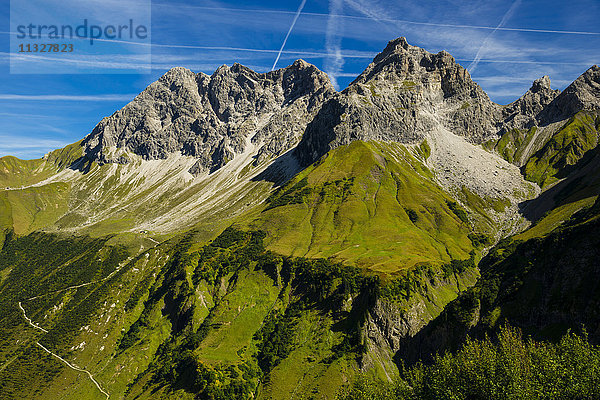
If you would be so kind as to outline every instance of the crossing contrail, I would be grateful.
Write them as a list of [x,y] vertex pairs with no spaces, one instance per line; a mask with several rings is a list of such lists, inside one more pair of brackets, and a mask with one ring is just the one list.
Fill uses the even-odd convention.
[[481,59],[481,55],[483,51],[487,46],[490,39],[494,33],[505,25],[507,21],[511,18],[516,8],[521,4],[521,0],[516,0],[505,14],[500,22],[492,32],[490,32],[484,40],[482,44],[479,48],[473,61],[468,67],[467,69],[471,74],[475,70],[479,63]]
[[271,69],[272,71],[274,70],[289,37],[306,3],[306,0],[302,0],[302,1],[295,15],[291,25],[286,35],[284,40]]

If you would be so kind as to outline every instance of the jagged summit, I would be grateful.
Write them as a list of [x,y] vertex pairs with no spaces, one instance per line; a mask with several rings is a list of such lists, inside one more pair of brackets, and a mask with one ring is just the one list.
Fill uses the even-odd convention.
[[423,140],[431,131],[441,128],[452,131],[473,143],[481,143],[497,134],[496,122],[501,116],[501,107],[493,103],[481,88],[471,78],[467,70],[458,64],[450,54],[444,51],[434,54],[418,47],[409,45],[404,37],[388,42],[386,47],[348,88],[328,101],[308,128],[296,153],[303,164],[307,164],[331,149],[355,140],[366,140],[391,141],[403,143],[416,143]]
[[506,106],[502,111],[502,119],[499,131],[499,135],[501,135],[515,129],[529,129],[534,126],[538,126],[540,123],[538,119],[541,112],[560,94],[560,90],[552,90],[550,79],[547,75],[535,80],[529,90],[521,97],[512,103]]
[[261,147],[261,158],[276,156],[287,150],[297,142],[305,125],[322,102],[332,94],[334,90],[326,74],[301,59],[289,67],[262,74],[236,63],[231,67],[221,66],[210,76],[179,67],[171,69],[123,108],[109,117],[103,119],[85,139],[83,144],[87,158],[102,163],[128,163],[128,152],[146,159],[163,159],[176,152],[199,159],[190,172],[197,173],[219,169],[237,154],[242,153],[251,139],[255,146]]
[[546,90],[550,89],[551,91],[551,81],[549,77],[550,76],[545,75],[544,76],[534,81],[531,88],[530,87],[530,91],[535,93]]
[[[386,79],[401,78],[410,76],[415,77],[427,77],[427,73],[439,73],[444,81],[443,89],[450,89],[453,85],[453,81],[466,81],[473,83],[469,74],[463,67],[456,63],[455,59],[446,51],[441,51],[436,54],[431,53],[422,48],[408,44],[405,38],[402,37],[397,39],[390,41],[384,50],[375,57],[373,61],[366,69],[353,83],[365,83],[375,78],[382,79]],[[456,93],[449,90],[445,95],[450,96]],[[487,97],[479,87],[480,95]]]

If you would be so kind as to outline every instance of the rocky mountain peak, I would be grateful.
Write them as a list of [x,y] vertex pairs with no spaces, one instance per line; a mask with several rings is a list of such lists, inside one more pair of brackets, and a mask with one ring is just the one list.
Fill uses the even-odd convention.
[[453,57],[445,51],[433,54],[419,47],[410,45],[403,36],[397,39],[390,41],[384,50],[375,57],[373,61],[367,68],[353,83],[364,83],[376,78],[386,77],[387,78],[401,78],[409,76],[418,77],[422,77],[426,74],[455,68],[458,66],[461,70],[460,77],[470,79],[470,77],[464,68],[457,65]]
[[262,158],[275,156],[287,150],[299,140],[300,132],[314,111],[335,91],[326,74],[300,59],[289,67],[262,74],[237,63],[231,66],[223,65],[210,76],[179,67],[171,69],[147,88],[131,102],[111,116],[103,119],[84,140],[83,145],[87,158],[102,163],[128,163],[127,153],[133,153],[145,159],[164,159],[175,152],[194,157],[198,160],[190,172],[197,173],[218,169],[245,149],[249,139],[256,145],[265,147],[260,152]]
[[393,54],[397,54],[408,50],[413,46],[409,45],[405,37],[399,37],[399,38],[389,41],[385,48],[374,58],[373,62],[378,63],[389,56]]
[[309,164],[329,150],[356,140],[392,141],[402,143],[418,143],[436,131],[449,131],[475,144],[480,144],[512,130],[526,131],[533,126],[542,127],[570,117],[584,108],[600,109],[600,68],[593,66],[562,93],[551,88],[550,79],[546,76],[534,81],[531,87],[521,98],[505,107],[493,103],[465,69],[446,50],[434,54],[408,43],[404,36],[389,42],[348,88],[339,93],[334,90],[326,74],[304,60],[298,60],[288,67],[265,73],[258,73],[238,63],[220,66],[211,76],[181,68],[172,68],[122,109],[100,122],[82,143],[88,159],[104,163],[112,162],[127,163],[129,152],[147,159],[167,158],[173,152],[196,158],[197,162],[191,170],[194,174],[218,169],[251,146],[255,163],[280,155],[298,145],[294,153],[302,164]]
[[411,45],[402,37],[389,42],[382,52],[376,56],[364,72],[353,81],[347,89],[333,97],[323,108],[309,126],[296,152],[301,162],[306,164],[335,147],[349,143],[354,140],[364,140],[391,141],[403,143],[416,143],[422,141],[434,129],[448,129],[474,143],[480,143],[497,134],[496,121],[500,118],[501,107],[493,103],[481,88],[471,78],[467,70],[457,63],[451,55],[444,51],[434,54],[416,46]]
[[503,109],[499,133],[501,135],[513,129],[521,130],[528,129],[539,124],[539,114],[560,94],[560,90],[552,90],[550,79],[547,75],[535,80],[529,90],[520,98]]
[[583,109],[584,108],[595,109],[600,108],[600,67],[594,65],[587,70],[568,87],[563,91],[564,97],[572,97],[576,98],[577,105]]

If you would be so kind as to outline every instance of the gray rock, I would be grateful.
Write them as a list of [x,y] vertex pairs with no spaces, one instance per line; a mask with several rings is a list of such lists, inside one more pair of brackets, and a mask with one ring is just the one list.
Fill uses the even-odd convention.
[[561,93],[543,110],[538,117],[538,124],[543,125],[547,125],[559,121],[566,120],[582,110],[593,111],[600,110],[600,67],[594,65],[579,77]]
[[[254,164],[259,164],[295,148],[294,153],[301,165],[308,165],[333,148],[358,140],[390,141],[404,143],[421,142],[433,129],[442,127],[474,144],[496,139],[514,129],[525,131],[534,126],[542,127],[569,118],[582,109],[600,109],[600,68],[593,66],[562,93],[551,89],[549,77],[539,78],[521,98],[507,106],[496,105],[471,78],[468,72],[445,51],[434,54],[408,43],[404,37],[388,42],[386,47],[346,90],[340,93],[334,91],[326,74],[301,60],[286,68],[264,74],[257,73],[239,64],[219,67],[212,75],[196,74],[184,68],[173,68],[122,109],[100,122],[83,142],[87,158],[102,163],[127,163],[125,152],[130,152],[147,159],[160,159],[177,152],[198,159],[189,172],[196,174],[213,171],[220,168],[251,145],[256,146]],[[523,158],[539,147],[553,132],[542,128],[523,154]]]
[[521,98],[505,107],[503,110],[502,120],[499,133],[501,135],[513,129],[528,129],[539,124],[538,119],[540,112],[560,94],[560,91],[551,89],[549,76],[545,76],[534,81],[532,86]]
[[189,172],[195,174],[218,169],[246,148],[248,139],[259,146],[259,160],[278,156],[297,144],[304,127],[334,90],[326,74],[300,59],[289,67],[264,74],[257,73],[239,64],[220,67],[210,76],[201,73],[196,74],[184,68],[173,68],[146,89],[131,102],[111,116],[103,119],[83,141],[86,156],[90,159],[102,163],[126,162],[125,152],[130,152],[147,159],[165,159],[169,154],[178,153],[198,159]]
[[408,44],[403,37],[389,43],[385,49],[349,87],[329,100],[309,125],[296,153],[302,163],[306,164],[335,147],[346,144],[354,140],[377,140],[410,143],[421,141],[432,128],[441,121],[442,125],[473,143],[480,143],[497,134],[497,122],[501,117],[501,106],[494,104],[480,87],[472,81],[468,72],[454,60],[452,56],[444,51],[432,54],[423,49]]

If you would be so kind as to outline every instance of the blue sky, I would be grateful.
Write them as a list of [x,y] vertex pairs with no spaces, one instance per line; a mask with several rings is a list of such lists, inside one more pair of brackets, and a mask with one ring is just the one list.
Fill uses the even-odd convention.
[[[121,107],[172,66],[181,66],[211,74],[219,65],[239,62],[259,72],[269,71],[279,55],[276,67],[284,67],[300,57],[327,72],[341,91],[366,67],[377,52],[381,51],[389,40],[404,35],[411,44],[421,46],[432,52],[447,50],[465,67],[495,102],[504,104],[514,101],[529,88],[533,79],[549,74],[554,88],[562,89],[592,65],[600,62],[600,0],[544,1],[533,0],[501,1],[494,0],[398,1],[385,0],[273,1],[152,1],[151,48],[151,67],[128,74],[11,74],[8,54],[10,50],[9,0],[1,0],[0,73],[0,156],[11,154],[23,158],[38,158],[50,150],[76,141],[88,134],[99,121]],[[134,68],[138,60],[133,56],[111,60],[122,64],[123,69]],[[289,31],[283,51],[279,52]]]

